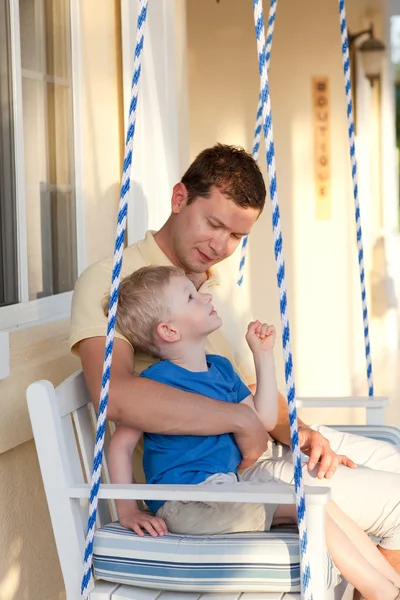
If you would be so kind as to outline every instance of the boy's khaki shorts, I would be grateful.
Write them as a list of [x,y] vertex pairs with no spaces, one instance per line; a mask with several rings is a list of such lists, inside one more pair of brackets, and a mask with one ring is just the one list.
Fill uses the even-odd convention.
[[[157,516],[164,519],[170,532],[178,534],[209,535],[256,531],[266,531],[270,529],[277,506],[272,504],[203,502],[167,501],[157,512]],[[263,473],[261,478],[257,479],[253,474],[254,466],[244,472],[243,476],[238,476],[234,473],[216,474],[209,477],[204,483],[216,485],[227,484],[231,485],[240,481],[262,483],[273,482],[273,477],[267,473]]]

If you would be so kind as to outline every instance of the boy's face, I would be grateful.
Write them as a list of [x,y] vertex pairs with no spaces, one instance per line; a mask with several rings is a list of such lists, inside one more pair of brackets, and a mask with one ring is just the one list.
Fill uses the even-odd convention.
[[172,330],[176,331],[179,339],[195,341],[208,335],[220,327],[223,322],[213,307],[211,294],[202,293],[197,291],[193,283],[186,276],[176,276],[172,277],[166,292],[166,302],[169,308],[170,316],[168,323]]

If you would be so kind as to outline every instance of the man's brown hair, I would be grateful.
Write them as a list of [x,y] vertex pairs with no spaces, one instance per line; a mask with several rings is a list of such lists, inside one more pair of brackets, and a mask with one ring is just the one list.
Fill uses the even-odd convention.
[[262,211],[265,205],[266,191],[264,180],[260,170],[254,159],[243,148],[230,145],[218,144],[210,148],[202,151],[186,171],[181,180],[188,192],[188,204],[192,203],[199,196],[207,198],[210,194],[213,186],[218,187],[221,192],[238,205],[244,208],[252,207]]
[[[125,336],[134,348],[159,358],[159,342],[157,334],[157,326],[164,320],[168,319],[169,313],[164,297],[164,292],[172,277],[185,276],[182,270],[173,266],[149,266],[141,268],[122,279],[119,290],[116,323],[116,329]],[[106,315],[108,315],[109,305],[109,294],[104,300],[102,305]]]

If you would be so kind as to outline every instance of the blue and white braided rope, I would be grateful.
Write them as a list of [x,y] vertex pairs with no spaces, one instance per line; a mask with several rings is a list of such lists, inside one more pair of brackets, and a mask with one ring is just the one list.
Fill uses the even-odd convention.
[[[266,63],[267,73],[269,70],[273,36],[276,16],[277,0],[271,0],[268,23],[266,46]],[[259,156],[260,145],[262,130],[262,111],[261,96],[260,94],[257,109],[253,143],[252,156],[257,163]],[[248,245],[248,236],[245,236],[242,241],[240,262],[239,264],[238,285],[241,286],[243,282],[246,257]]]
[[350,61],[348,37],[346,17],[345,4],[344,0],[339,0],[340,25],[342,49],[343,69],[344,73],[347,108],[348,130],[353,189],[355,212],[358,258],[361,290],[363,317],[364,334],[368,391],[370,397],[374,395],[373,377],[371,351],[369,333],[369,324],[365,280],[364,259],[360,208],[355,140],[354,116],[353,109],[352,94]]
[[128,195],[130,186],[133,141],[135,132],[136,114],[144,37],[144,31],[147,14],[148,0],[140,0],[137,24],[136,41],[134,60],[134,68],[131,92],[131,101],[129,110],[128,127],[126,136],[124,160],[120,194],[120,198],[114,255],[106,342],[99,410],[97,420],[96,440],[92,473],[89,512],[84,559],[84,572],[81,587],[81,598],[87,599],[89,594],[88,587],[90,582],[93,551],[93,543],[98,503],[98,493],[100,484],[104,443],[111,368],[120,277],[126,227]]
[[266,149],[267,167],[268,172],[273,226],[274,246],[280,302],[285,370],[293,463],[294,467],[294,482],[300,542],[302,599],[307,600],[312,600],[311,575],[308,548],[308,540],[306,524],[306,512],[305,497],[302,473],[301,453],[299,442],[292,355],[287,302],[287,296],[285,274],[285,265],[283,253],[283,241],[281,229],[280,213],[278,201],[274,143],[273,136],[272,116],[266,63],[264,24],[262,0],[253,0],[254,14],[261,85],[261,90],[263,125]]
[[258,162],[261,138],[263,122],[262,121],[262,107],[261,96],[260,94],[258,102],[256,118],[254,136],[253,141],[252,156],[255,161]]
[[[255,161],[258,161],[260,147],[260,143],[262,130],[262,111],[261,96],[260,94],[258,103],[254,135],[253,144],[252,155]],[[245,266],[246,257],[248,244],[248,240],[249,236],[248,235],[243,238],[241,248],[241,254],[239,266],[239,270],[237,283],[240,287],[243,282]]]
[[[258,104],[256,120],[254,136],[253,145],[252,155],[254,160],[258,161],[259,152],[262,129],[262,112],[261,97],[260,95]],[[239,266],[239,270],[237,283],[240,287],[243,282],[248,243],[249,236],[247,234],[242,240],[240,261]]]
[[[275,25],[277,5],[277,0],[271,0],[269,13],[267,33],[265,48],[265,67],[268,75],[270,64],[271,54],[273,37]],[[261,91],[260,94],[257,109],[255,128],[253,143],[252,154],[253,158],[257,163],[259,156],[260,144],[263,124],[262,113],[262,102]]]

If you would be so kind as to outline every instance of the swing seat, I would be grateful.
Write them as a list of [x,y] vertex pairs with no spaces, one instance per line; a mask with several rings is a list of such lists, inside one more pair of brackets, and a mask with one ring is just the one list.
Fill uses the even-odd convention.
[[[277,528],[266,533],[234,534],[219,536],[182,536],[169,534],[161,538],[141,537],[113,522],[117,520],[112,498],[259,502],[295,504],[293,489],[290,485],[241,484],[234,486],[206,486],[110,485],[106,461],[103,467],[94,544],[94,576],[91,583],[91,600],[236,600],[294,600],[299,598],[299,556],[297,529]],[[54,534],[68,600],[79,599],[88,510],[89,486],[94,450],[95,412],[91,404],[83,375],[80,370],[56,388],[48,381],[37,381],[27,388],[27,402]],[[320,600],[340,600],[346,585],[329,559],[325,541],[325,505],[329,500],[329,488],[306,488],[309,547],[316,598]]]
[[[299,544],[297,528],[277,528],[265,533],[243,533],[209,536],[200,536],[167,534],[161,538],[152,538],[149,534],[143,538],[115,523],[99,528],[95,536],[93,563],[95,576],[100,579],[137,586],[176,591],[229,592],[300,592],[300,563]],[[334,589],[341,581],[339,573],[328,556],[328,589]]]

